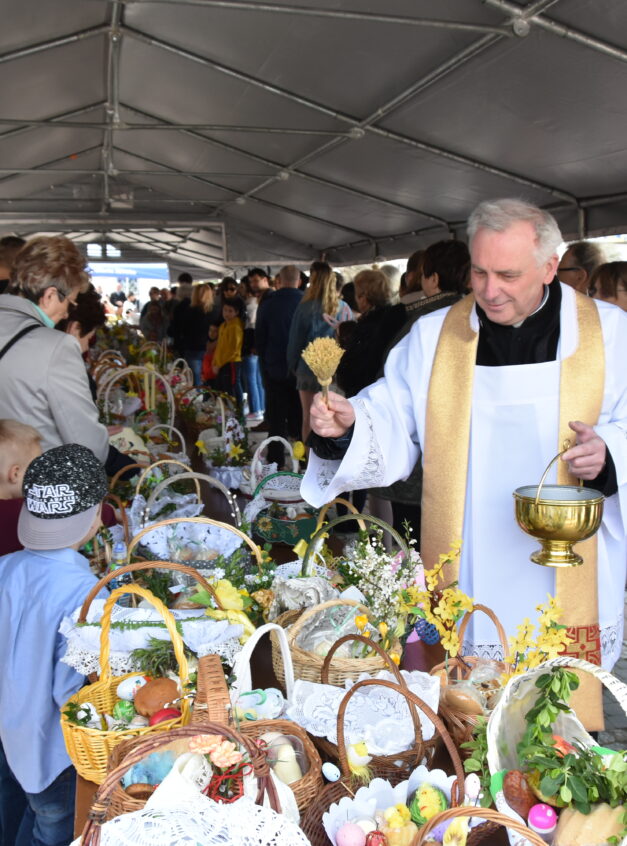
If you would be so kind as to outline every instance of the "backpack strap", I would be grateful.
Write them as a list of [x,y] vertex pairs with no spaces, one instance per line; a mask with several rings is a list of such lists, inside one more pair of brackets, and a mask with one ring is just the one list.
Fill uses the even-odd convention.
[[10,339],[0,351],[0,359],[2,359],[5,355],[13,346],[16,343],[24,336],[34,330],[41,327],[39,323],[33,323],[23,328],[15,335]]

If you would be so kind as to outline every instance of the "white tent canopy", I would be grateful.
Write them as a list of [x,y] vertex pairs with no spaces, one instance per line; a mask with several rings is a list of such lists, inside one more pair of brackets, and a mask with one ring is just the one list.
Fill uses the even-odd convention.
[[538,0],[524,4],[499,0],[333,0],[137,0],[48,0],[38,3],[4,0],[0,41],[0,234],[62,231],[82,240],[113,240],[128,254],[161,256],[177,267],[193,266],[212,273],[248,264],[306,263],[323,255],[336,264],[402,256],[441,237],[463,236],[464,221],[479,200],[496,196],[521,196],[554,211],[567,238],[627,230],[627,4],[622,0]]

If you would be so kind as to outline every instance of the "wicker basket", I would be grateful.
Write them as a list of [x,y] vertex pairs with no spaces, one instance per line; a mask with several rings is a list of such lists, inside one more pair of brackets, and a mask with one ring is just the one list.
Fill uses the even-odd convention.
[[111,677],[109,659],[109,638],[112,609],[118,598],[126,593],[133,593],[151,602],[162,615],[172,641],[179,668],[179,676],[183,685],[188,681],[188,669],[182,639],[177,630],[173,616],[163,603],[147,591],[135,585],[130,585],[113,591],[105,603],[101,622],[100,681],[83,687],[61,709],[61,726],[68,755],[80,776],[99,785],[105,778],[108,758],[113,748],[127,738],[141,736],[164,731],[187,723],[190,715],[189,702],[183,699],[180,719],[163,722],[151,727],[135,727],[120,731],[104,731],[83,727],[70,722],[64,712],[71,703],[79,704],[91,702],[99,713],[111,712],[117,700],[116,688],[123,679],[136,674],[131,673],[118,677]]
[[[481,717],[477,715],[470,715],[451,707],[441,700],[439,708],[439,712],[458,748],[461,744],[471,740],[475,729]],[[446,662],[436,665],[431,671],[432,675],[445,673],[448,682],[468,679],[473,668],[482,660],[476,656],[467,656],[450,659]],[[470,619],[476,611],[480,611],[490,618],[495,625],[503,651],[504,658],[509,655],[509,646],[504,628],[493,611],[486,606],[477,603],[471,611],[464,615],[459,628],[459,641],[463,645],[463,639]],[[502,662],[496,662],[505,674],[507,666]],[[466,750],[461,750],[463,757],[469,757],[470,753]]]
[[265,755],[252,739],[229,727],[211,722],[207,722],[172,729],[166,733],[141,738],[118,766],[109,772],[96,793],[81,838],[81,846],[98,846],[100,839],[100,827],[111,815],[109,810],[113,793],[120,780],[131,767],[153,752],[174,741],[198,736],[199,732],[209,734],[221,734],[245,749],[258,784],[256,804],[263,804],[266,794],[272,809],[280,813],[281,808],[276,789],[270,776],[270,769]]
[[[160,521],[144,528],[133,537],[128,546],[128,560],[130,561],[134,551],[144,536],[157,528],[165,526],[184,523],[203,524],[209,526],[214,526],[228,531],[235,535],[248,546],[251,551],[254,562],[260,573],[263,571],[263,558],[262,553],[258,546],[243,532],[235,526],[205,517],[176,517]],[[211,569],[211,563],[207,562],[207,569]],[[198,566],[198,562],[194,561],[195,566]]]
[[117,370],[115,376],[102,384],[104,401],[103,410],[106,418],[109,419],[109,400],[111,389],[116,382],[122,377],[127,378],[129,377],[138,379],[142,375],[149,378],[155,383],[159,381],[163,389],[168,407],[168,417],[167,422],[169,426],[174,426],[175,404],[174,396],[165,376],[150,368],[142,366],[132,366]]
[[[416,741],[410,749],[390,756],[373,756],[370,766],[372,770],[382,777],[387,777],[390,773],[404,778],[426,758],[427,766],[431,764],[437,746],[435,737],[428,741],[423,740],[419,716],[415,708],[410,708]],[[344,643],[352,641],[359,641],[370,647],[380,656],[394,676],[397,684],[403,688],[407,688],[406,682],[395,663],[379,645],[360,635],[347,635],[336,641],[327,654],[321,672],[321,680],[323,684],[328,684],[328,670],[335,651]],[[338,760],[340,756],[338,746],[326,738],[317,736],[312,739],[324,756],[333,760]],[[344,715],[350,696],[350,691],[346,698],[341,702],[338,720]]]
[[[322,790],[324,785],[321,773],[321,759],[312,741],[304,729],[292,721],[282,719],[249,721],[241,723],[236,729],[245,736],[256,740],[266,732],[273,731],[297,737],[302,743],[309,765],[308,769],[299,780],[290,784],[301,814],[305,811]],[[197,701],[207,702],[207,713],[212,721],[222,709],[222,718],[218,722],[232,725],[231,703],[221,667],[217,668],[214,656],[206,656],[200,659],[199,666]],[[192,722],[202,723],[203,711],[193,713]]]
[[[322,670],[325,660],[324,658],[301,648],[296,641],[304,623],[313,616],[329,608],[342,606],[354,609],[368,615],[368,609],[356,601],[347,599],[334,599],[312,607],[304,611],[298,610],[287,611],[280,615],[275,622],[284,628],[290,627],[286,633],[294,669],[294,678],[320,683]],[[349,658],[337,657],[328,662],[328,684],[343,687],[346,679],[355,680],[360,673],[375,674],[389,665],[376,651],[375,654],[364,658]],[[273,669],[278,680],[284,686],[285,680],[278,642],[275,633],[271,633],[272,655]],[[400,643],[397,652],[401,653]]]
[[[346,796],[352,796],[360,785],[353,780],[348,764],[344,741],[343,716],[351,694],[360,688],[379,685],[394,690],[404,696],[408,702],[421,710],[433,723],[450,756],[457,779],[453,784],[451,800],[456,806],[463,797],[464,772],[460,758],[454,744],[441,720],[430,707],[405,687],[384,680],[368,679],[354,685],[343,700],[338,715],[338,740],[340,769],[342,774],[340,780],[325,787],[319,796],[310,806],[300,825],[313,846],[326,846],[330,843],[322,823],[322,816],[328,809],[331,804]],[[386,778],[394,785],[405,779],[406,773],[401,769],[390,773],[386,769],[379,771],[374,767],[374,775]]]
[[[627,684],[621,681],[606,670],[582,659],[568,656],[559,656],[511,679],[490,717],[487,730],[488,752],[487,760],[491,774],[517,766],[515,755],[516,744],[522,735],[526,726],[524,715],[528,705],[535,702],[537,695],[536,679],[553,668],[562,667],[578,672],[582,671],[591,675],[611,692],[627,716]],[[552,729],[566,739],[587,746],[595,745],[596,741],[589,735],[573,711],[561,712]],[[506,803],[503,792],[495,795],[495,806],[506,813],[513,813],[517,820],[521,820]],[[510,842],[515,846],[527,846],[524,840],[510,835]],[[532,841],[530,829],[523,825],[522,832],[527,841]],[[627,846],[627,836],[621,840],[621,846]],[[521,833],[520,829],[515,828],[516,833]]]
[[[205,732],[207,721],[222,726],[232,726],[230,698],[220,658],[215,655],[206,655],[199,659],[197,695],[190,723]],[[236,730],[244,736],[255,740],[265,732],[274,731],[298,737],[302,741],[309,764],[309,769],[300,780],[291,784],[301,815],[323,788],[320,757],[308,734],[299,726],[287,720],[262,720],[242,723]],[[145,806],[145,800],[130,797],[119,783],[112,788],[107,814],[107,819],[129,812],[139,810]],[[116,747],[109,758],[108,769],[112,771],[120,766],[142,740],[130,739]]]

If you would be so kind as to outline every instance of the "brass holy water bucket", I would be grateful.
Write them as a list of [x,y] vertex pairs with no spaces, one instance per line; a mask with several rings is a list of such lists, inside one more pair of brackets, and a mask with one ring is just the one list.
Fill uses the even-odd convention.
[[603,514],[604,495],[595,489],[583,487],[583,481],[578,485],[543,485],[552,464],[571,446],[566,447],[550,461],[539,484],[520,487],[514,493],[516,518],[519,526],[528,534],[540,541],[542,547],[530,556],[531,561],[541,565],[555,567],[571,567],[583,564],[583,558],[572,550],[572,545],[593,536],[599,529]]

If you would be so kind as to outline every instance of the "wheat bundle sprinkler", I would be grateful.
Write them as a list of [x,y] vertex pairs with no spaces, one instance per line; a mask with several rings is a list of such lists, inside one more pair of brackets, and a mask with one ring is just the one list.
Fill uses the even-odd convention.
[[315,375],[321,387],[324,401],[328,406],[328,389],[336,372],[344,351],[334,338],[322,337],[313,339],[302,352],[302,358]]

